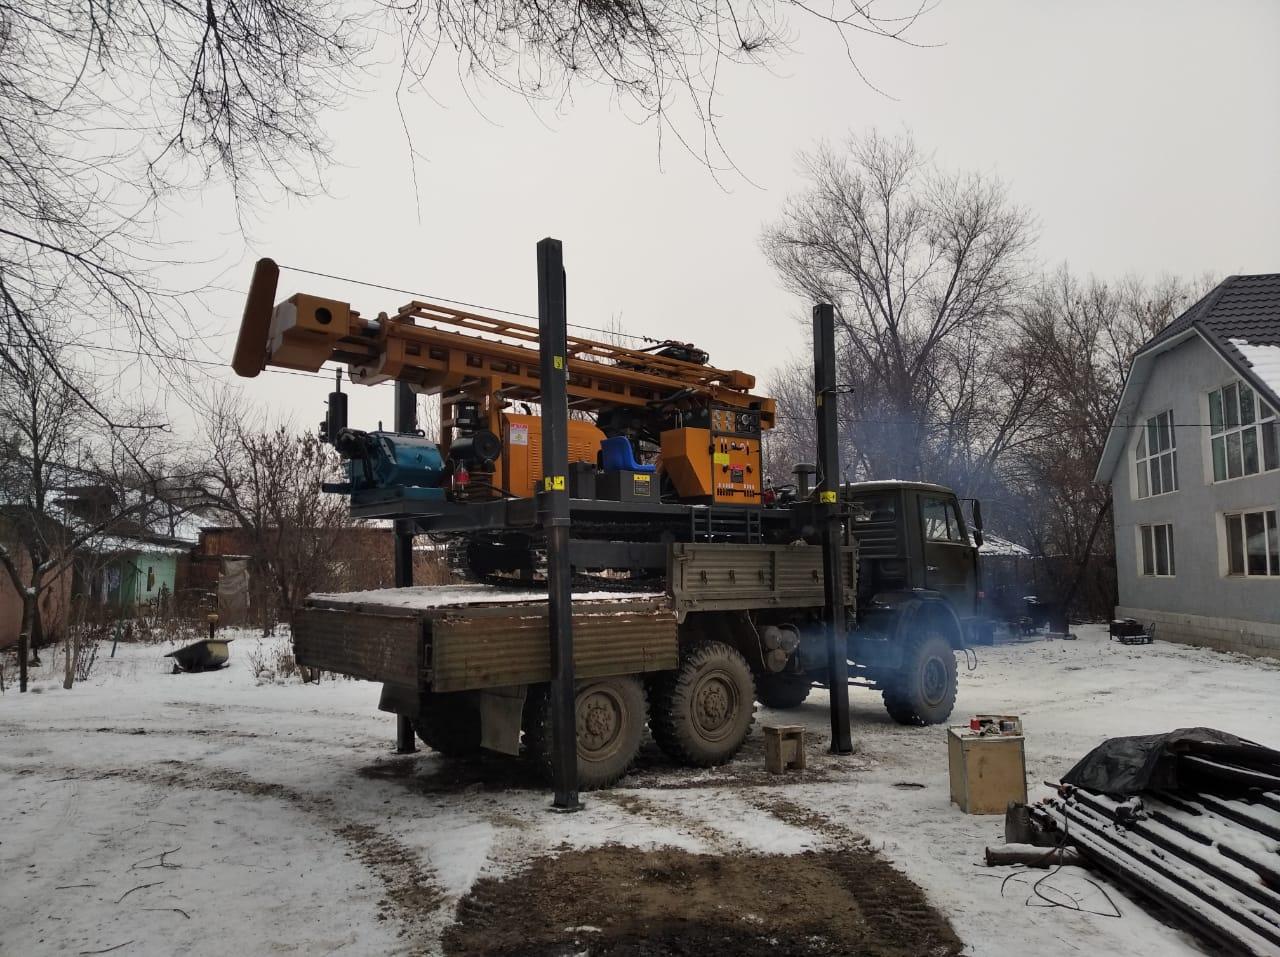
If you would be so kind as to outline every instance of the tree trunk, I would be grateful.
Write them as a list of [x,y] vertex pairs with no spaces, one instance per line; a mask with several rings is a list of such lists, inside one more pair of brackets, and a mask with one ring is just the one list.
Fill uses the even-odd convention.
[[31,630],[36,597],[31,589],[24,589],[22,593],[23,602],[22,611],[22,621],[18,641],[19,675],[19,692],[26,692],[28,685],[28,662]]
[[[30,647],[31,663],[35,665],[41,665],[39,653],[40,649],[45,640],[45,634],[43,624],[43,619],[38,600],[33,603],[30,636]],[[38,585],[36,585],[37,591],[38,596]]]
[[39,659],[32,654],[32,641],[33,629],[39,625],[39,612],[37,604],[42,585],[43,573],[41,566],[37,564],[34,568],[29,586],[21,591],[23,600],[22,623],[19,636],[18,649],[20,664],[20,692],[26,692],[28,681],[28,656],[32,658],[31,663],[39,664]]
[[77,643],[74,638],[75,628],[66,627],[65,648],[64,689],[69,690],[73,687],[75,676],[75,666],[77,655]]

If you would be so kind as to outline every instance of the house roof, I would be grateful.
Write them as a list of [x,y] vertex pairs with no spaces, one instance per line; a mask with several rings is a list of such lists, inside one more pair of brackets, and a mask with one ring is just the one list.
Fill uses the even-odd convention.
[[997,535],[983,531],[983,543],[978,549],[980,555],[990,557],[1026,557],[1031,555],[1030,549]]
[[1280,409],[1280,273],[1230,276],[1169,324],[1143,346],[1134,358],[1123,390],[1114,422],[1095,473],[1095,482],[1109,482],[1123,450],[1128,432],[1155,362],[1159,355],[1192,338],[1200,337],[1230,365],[1272,406]]

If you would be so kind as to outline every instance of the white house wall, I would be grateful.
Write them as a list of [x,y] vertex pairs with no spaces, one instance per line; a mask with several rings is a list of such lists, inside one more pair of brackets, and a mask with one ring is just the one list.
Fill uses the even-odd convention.
[[[1213,484],[1209,429],[1177,427],[1176,434],[1178,491],[1140,500],[1135,498],[1137,429],[1129,429],[1122,456],[1112,477],[1113,487],[1119,598],[1118,613],[1156,622],[1160,637],[1280,656],[1280,578],[1226,576],[1223,513],[1256,508],[1280,508],[1280,470]],[[1139,422],[1172,408],[1175,426],[1208,423],[1207,393],[1238,378],[1230,365],[1197,336],[1157,357],[1133,419]],[[1137,528],[1141,525],[1169,523],[1174,527],[1175,577],[1160,578],[1141,575]]]

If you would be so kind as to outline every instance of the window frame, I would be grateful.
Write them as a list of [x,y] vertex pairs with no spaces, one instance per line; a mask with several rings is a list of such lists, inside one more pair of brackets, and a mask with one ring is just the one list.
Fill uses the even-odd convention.
[[[1273,506],[1249,507],[1222,513],[1225,556],[1223,576],[1234,579],[1280,579],[1280,510]],[[1262,559],[1264,564],[1264,571],[1251,571],[1249,520],[1250,516],[1258,516],[1261,524]]]
[[[1208,472],[1210,484],[1218,484],[1261,475],[1280,470],[1280,409],[1273,408],[1249,382],[1237,377],[1206,394],[1208,415]],[[1246,415],[1241,403],[1243,389],[1250,394],[1250,409]],[[1227,398],[1229,390],[1234,397],[1234,409],[1228,409]],[[1251,472],[1246,467],[1251,454],[1257,467]],[[1239,462],[1239,474],[1231,474],[1231,466]],[[1223,471],[1219,477],[1219,461]]]
[[[1138,428],[1138,438],[1134,448],[1134,472],[1135,476],[1134,495],[1136,499],[1154,498],[1178,491],[1177,437],[1173,409],[1169,408],[1146,418]],[[1158,444],[1162,436],[1167,437],[1168,444],[1151,451],[1153,444]],[[1166,461],[1168,465],[1168,475],[1163,471]],[[1171,483],[1171,487],[1165,487],[1166,480]],[[1161,486],[1159,491],[1153,491],[1157,485]]]
[[[919,503],[922,538],[929,543],[951,545],[970,546],[967,530],[960,515],[958,504],[954,499],[944,495],[933,495],[925,493],[920,496]],[[929,526],[928,503],[936,503],[942,506],[945,521],[947,538],[939,538],[931,536]]]
[[[1168,579],[1176,577],[1176,549],[1173,523],[1169,522],[1137,523],[1137,564],[1139,577]],[[1165,572],[1160,571],[1161,564],[1166,568]]]

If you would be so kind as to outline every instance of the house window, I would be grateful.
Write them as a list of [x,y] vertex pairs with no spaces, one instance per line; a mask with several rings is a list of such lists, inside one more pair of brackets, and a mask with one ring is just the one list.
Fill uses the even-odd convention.
[[1280,468],[1280,430],[1276,412],[1245,383],[1238,381],[1209,394],[1209,410],[1214,482],[1218,482]]
[[1271,509],[1225,515],[1227,552],[1227,573],[1233,576],[1280,576],[1280,533],[1277,529],[1277,510]]
[[1139,525],[1141,573],[1145,576],[1170,577],[1175,576],[1174,545],[1173,525],[1169,524]]
[[1143,498],[1167,493],[1177,490],[1176,441],[1171,410],[1149,418],[1144,426],[1140,428],[1136,453],[1138,498]]

